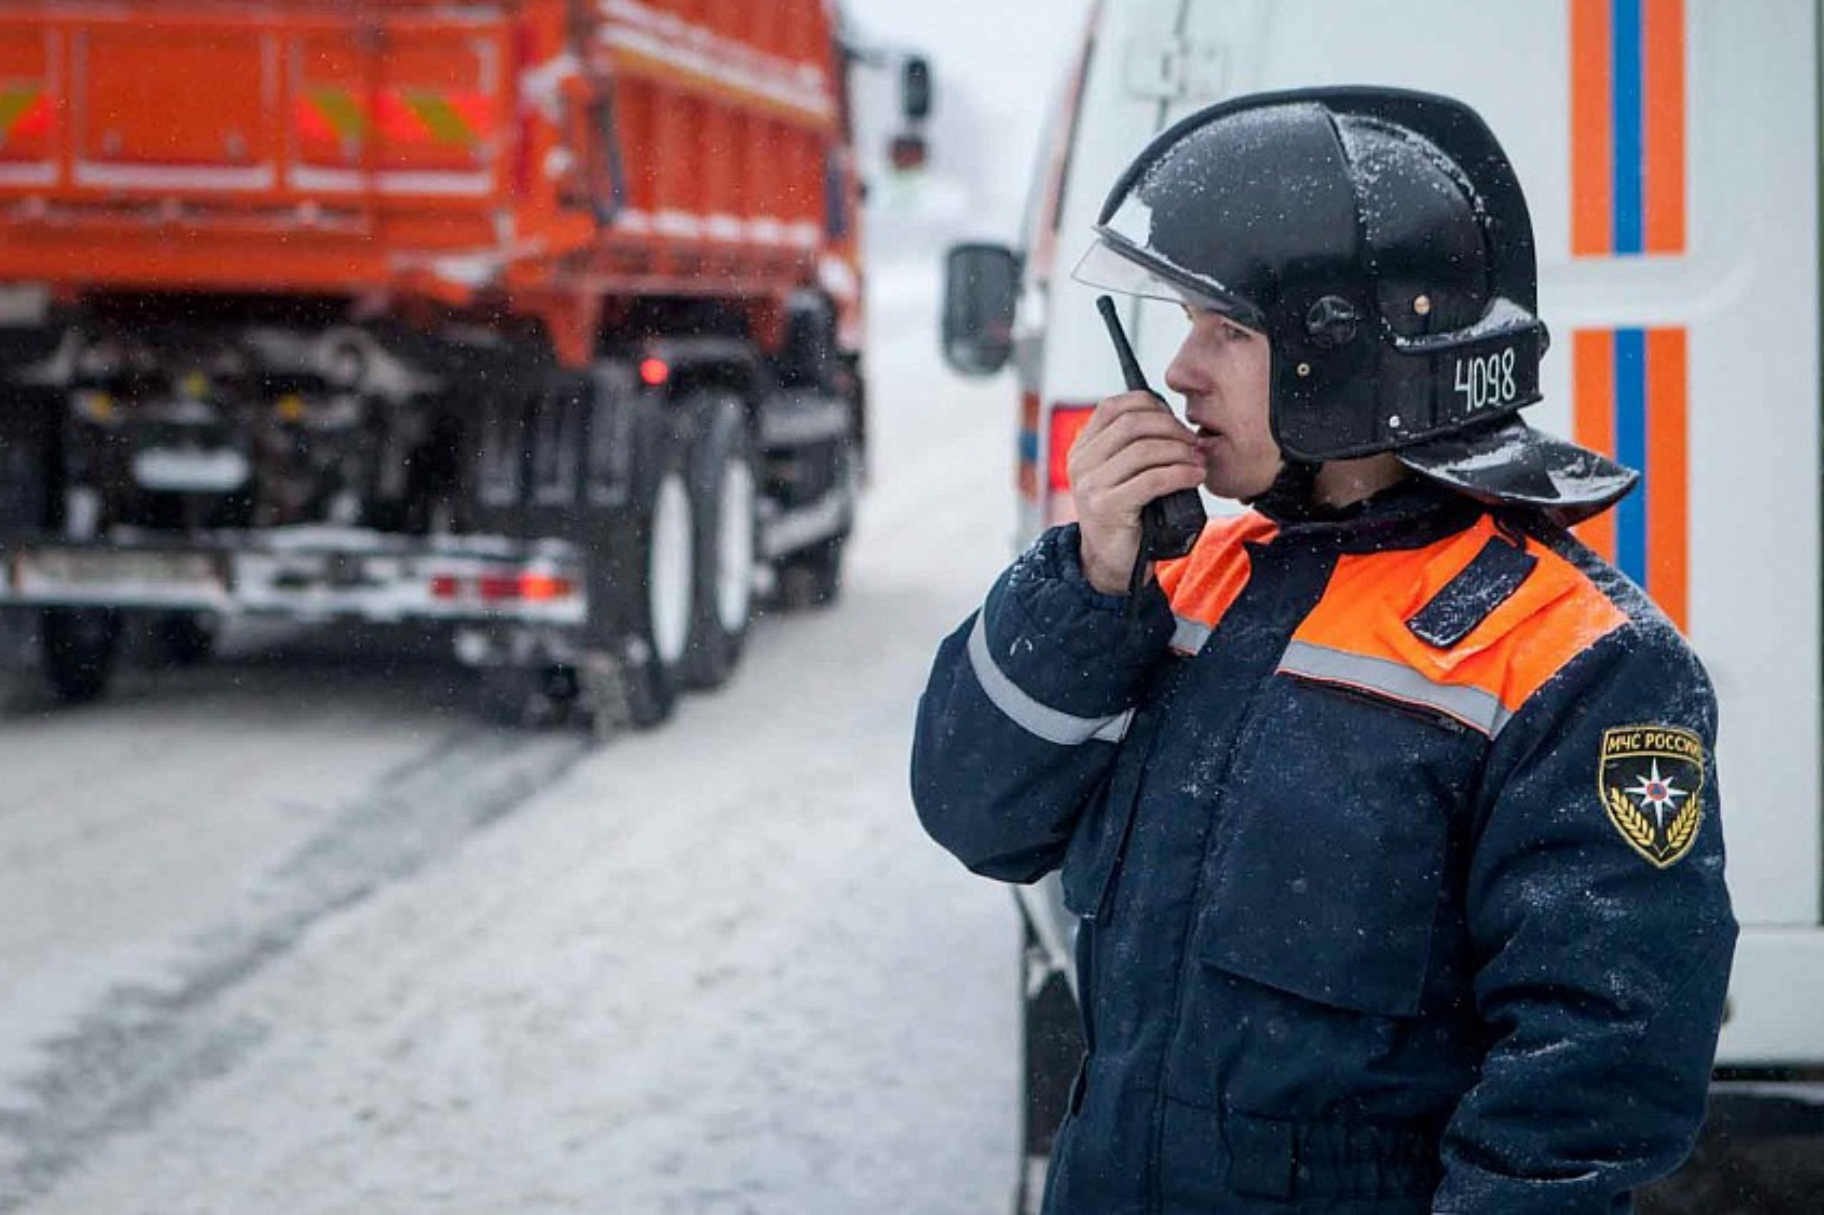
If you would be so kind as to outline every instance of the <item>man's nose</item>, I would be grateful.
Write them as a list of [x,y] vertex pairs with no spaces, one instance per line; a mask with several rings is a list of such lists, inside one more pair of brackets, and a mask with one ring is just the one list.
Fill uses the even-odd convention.
[[1207,377],[1189,352],[1189,341],[1181,345],[1166,370],[1164,378],[1167,388],[1180,395],[1188,397],[1206,390],[1209,386]]

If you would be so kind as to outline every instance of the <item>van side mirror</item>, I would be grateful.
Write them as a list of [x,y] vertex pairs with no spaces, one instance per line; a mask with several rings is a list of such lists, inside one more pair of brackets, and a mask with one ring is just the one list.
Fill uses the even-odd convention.
[[929,116],[933,100],[931,72],[928,61],[923,56],[909,55],[903,61],[901,72],[901,107],[904,118],[910,123],[920,123]]
[[947,255],[942,337],[944,359],[957,373],[967,376],[988,376],[1000,370],[1010,358],[1013,347],[1012,331],[1019,291],[1020,259],[1012,250],[1000,245],[975,243],[952,246]]

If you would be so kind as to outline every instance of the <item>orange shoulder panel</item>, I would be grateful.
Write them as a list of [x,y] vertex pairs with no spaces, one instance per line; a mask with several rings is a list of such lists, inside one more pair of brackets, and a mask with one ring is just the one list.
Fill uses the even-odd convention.
[[1411,633],[1404,623],[1468,565],[1498,530],[1486,515],[1477,524],[1456,535],[1422,549],[1342,556],[1321,601],[1295,632],[1294,640],[1348,653],[1401,663],[1437,685],[1473,687],[1492,695],[1510,712],[1518,710],[1531,695],[1597,640],[1627,622],[1628,617],[1572,563],[1531,540],[1526,549],[1539,562],[1520,587],[1458,644],[1446,650],[1434,648]]
[[1212,518],[1205,526],[1190,554],[1183,558],[1159,563],[1154,570],[1176,616],[1214,627],[1247,584],[1251,566],[1244,542],[1266,542],[1278,529],[1272,521],[1251,510],[1241,515]]

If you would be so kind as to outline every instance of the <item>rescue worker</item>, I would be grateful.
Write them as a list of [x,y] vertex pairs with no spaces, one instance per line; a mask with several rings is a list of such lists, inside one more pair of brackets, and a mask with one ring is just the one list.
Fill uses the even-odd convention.
[[[1625,496],[1636,477],[1600,455],[1530,429],[1517,411],[1539,399],[1535,259],[1530,217],[1508,158],[1472,109],[1442,97],[1374,89],[1329,89],[1240,98],[1199,113],[1156,139],[1113,189],[1078,279],[1182,306],[1191,326],[1165,380],[1185,401],[1189,428],[1143,393],[1103,400],[1070,456],[1078,524],[1049,530],[999,579],[982,608],[942,645],[918,714],[914,798],[928,832],[978,874],[1024,884],[1060,868],[1065,905],[1080,918],[1075,957],[1087,1053],[1056,1141],[1045,1201],[1048,1212],[1444,1212],[1466,1215],[1613,1213],[1688,1155],[1702,1119],[1737,928],[1724,884],[1712,689],[1687,644],[1644,594],[1564,530]],[[1163,563],[1128,604],[1144,502],[1196,484],[1252,508],[1208,523],[1188,557]]]

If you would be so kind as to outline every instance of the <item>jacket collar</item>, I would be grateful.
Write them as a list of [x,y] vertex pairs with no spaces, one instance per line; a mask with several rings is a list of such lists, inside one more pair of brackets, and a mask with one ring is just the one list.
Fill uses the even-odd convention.
[[1362,553],[1423,547],[1464,530],[1484,512],[1480,505],[1424,478],[1410,477],[1370,497],[1343,508],[1308,508],[1283,517],[1277,512],[1262,511],[1279,526],[1273,545],[1345,553]]

